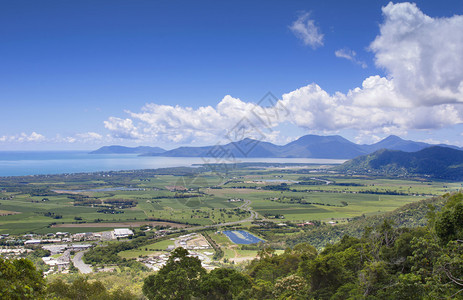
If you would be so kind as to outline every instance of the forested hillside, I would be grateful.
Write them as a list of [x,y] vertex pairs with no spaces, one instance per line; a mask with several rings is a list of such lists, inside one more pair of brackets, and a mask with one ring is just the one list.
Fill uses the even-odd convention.
[[436,179],[446,179],[458,181],[463,178],[463,151],[446,147],[434,146],[415,152],[407,152],[382,149],[375,152],[373,154],[361,156],[346,162],[340,166],[336,167],[336,169],[343,172],[360,173],[366,173],[401,176],[417,176],[415,175],[425,176]]

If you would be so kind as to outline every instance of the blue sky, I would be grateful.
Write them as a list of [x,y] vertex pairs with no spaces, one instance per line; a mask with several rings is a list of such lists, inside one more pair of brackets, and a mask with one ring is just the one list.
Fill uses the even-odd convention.
[[[2,113],[0,120],[0,150],[91,149],[110,144],[159,146],[170,148],[182,145],[201,145],[227,141],[227,135],[239,124],[249,136],[283,144],[305,134],[340,134],[353,141],[370,144],[393,133],[407,139],[456,144],[462,146],[463,114],[463,1],[417,1],[413,4],[382,1],[132,1],[35,1],[0,1],[0,102]],[[279,116],[269,124],[259,123],[261,108],[258,103],[269,91],[276,97],[274,105],[288,113]]]

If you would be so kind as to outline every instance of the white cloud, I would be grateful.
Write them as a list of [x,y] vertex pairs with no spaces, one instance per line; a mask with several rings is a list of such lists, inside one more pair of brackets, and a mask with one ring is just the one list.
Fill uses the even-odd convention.
[[44,141],[45,139],[46,138],[42,135],[35,132],[32,132],[29,136],[25,135],[24,134],[24,139],[25,137],[26,141],[31,141],[35,142],[40,141]]
[[61,142],[74,144],[75,143],[80,143],[89,144],[96,143],[104,141],[104,140],[103,136],[97,133],[93,132],[88,132],[84,133],[78,133],[72,136],[68,136],[64,137],[58,136],[52,139],[50,139],[50,142],[58,143],[62,143]]
[[123,119],[112,117],[105,122],[106,127],[114,138],[126,138],[149,141],[158,141],[180,143],[197,143],[214,142],[236,132],[239,127],[241,138],[250,137],[271,141],[279,141],[277,125],[288,122],[311,132],[331,133],[348,128],[359,131],[359,140],[366,140],[366,136],[370,136],[370,141],[375,140],[374,136],[394,134],[401,135],[412,129],[430,129],[441,128],[463,122],[463,109],[453,104],[443,104],[430,107],[422,106],[409,106],[407,101],[396,95],[393,84],[384,77],[374,76],[365,80],[362,87],[350,91],[346,94],[338,93],[330,94],[316,84],[308,85],[286,94],[270,110],[278,111],[268,123],[268,109],[227,95],[216,107],[207,106],[196,109],[186,107],[150,104],[145,105],[140,113],[128,112],[131,118]]
[[68,143],[72,144],[79,143],[96,143],[104,141],[110,141],[111,139],[106,138],[99,134],[94,132],[78,133],[72,136],[68,136],[64,137],[60,135],[55,136],[50,138],[36,132],[29,134],[23,132],[19,134],[15,135],[4,135],[0,137],[0,142],[5,142],[14,144],[33,143],[46,143],[50,144],[61,143]]
[[375,134],[377,133],[370,131],[366,130],[364,131],[363,131],[355,137],[355,142],[358,144],[370,144],[378,142],[382,140],[383,139],[379,136]]
[[370,76],[363,81],[361,89],[358,87],[348,92],[348,96],[352,98],[354,106],[367,107],[387,107],[408,108],[413,107],[413,104],[406,98],[397,92],[393,79],[388,79],[378,75],[374,76]]
[[356,53],[355,51],[349,49],[343,48],[345,49],[340,49],[335,51],[335,56],[340,58],[344,58],[352,61],[355,59]]
[[247,103],[227,95],[218,103],[216,107],[206,106],[195,109],[188,107],[161,105],[150,103],[145,105],[140,112],[127,112],[131,118],[124,119],[111,117],[105,122],[105,126],[114,138],[126,138],[142,140],[154,140],[179,143],[206,142],[213,142],[220,138],[229,135],[246,133],[247,137],[260,138],[265,130],[265,138],[269,140],[276,138],[275,132],[270,129],[278,125],[277,116],[269,121],[268,111],[252,103]]
[[310,13],[304,13],[289,27],[296,37],[302,40],[304,44],[310,46],[315,49],[319,47],[324,45],[323,41],[324,35],[321,33],[319,28],[315,24],[314,20],[310,19]]
[[88,141],[98,141],[103,139],[103,136],[100,134],[93,132],[88,132],[84,133],[80,133],[76,134],[76,138],[77,137],[83,140]]
[[409,100],[413,105],[428,106],[450,103],[463,103],[463,16],[455,16],[448,18],[432,18],[422,13],[415,4],[407,3],[394,4],[390,3],[382,9],[386,21],[380,26],[380,33],[369,47],[375,54],[375,64],[384,69],[393,80],[396,91]]
[[34,132],[30,133],[32,134],[27,134],[23,132],[24,133],[18,134],[20,135],[10,136],[8,137],[8,141],[13,142],[42,142],[46,140],[45,136],[44,136],[41,134]]
[[336,52],[335,53],[335,56],[340,58],[344,58],[353,62],[359,65],[363,68],[367,68],[367,64],[365,62],[361,61],[356,58],[356,52],[352,50],[345,48],[334,51]]
[[430,144],[436,144],[434,145],[441,144],[451,144],[453,143],[448,140],[437,140],[431,138],[427,139],[421,140],[418,141]]
[[[284,95],[281,101],[291,112],[292,122],[298,126],[314,131],[330,130],[331,132],[348,128],[357,130],[361,132],[385,133],[389,134],[401,132],[412,129],[421,129],[440,128],[463,122],[462,113],[455,105],[449,104],[438,105],[431,107],[405,107],[400,103],[388,102],[387,96],[394,97],[394,91],[387,89],[388,81],[378,76],[374,78],[368,78],[361,88],[354,89],[347,94],[337,93],[330,95],[315,83]],[[373,101],[368,102],[369,95]],[[381,104],[381,99],[385,102]]]
[[108,121],[104,121],[105,127],[115,134],[113,135],[118,138],[131,139],[138,139],[141,137],[140,134],[137,129],[133,124],[133,121],[130,119],[122,119],[115,117],[110,117]]
[[36,132],[31,132],[33,133],[29,134],[22,132],[22,133],[15,135],[9,135],[11,136],[4,135],[0,137],[0,142],[16,143],[33,142],[43,142],[47,140],[43,135]]

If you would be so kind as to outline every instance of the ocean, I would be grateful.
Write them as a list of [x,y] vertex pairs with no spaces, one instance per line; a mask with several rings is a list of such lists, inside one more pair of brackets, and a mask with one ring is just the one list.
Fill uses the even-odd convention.
[[[191,166],[195,164],[202,164],[206,162],[201,158],[181,157],[175,157],[139,156],[136,154],[90,154],[84,151],[0,151],[0,176],[19,176],[36,175],[55,174],[78,173],[109,171],[150,169],[185,166]],[[278,163],[305,163],[336,164],[344,162],[346,160],[334,159],[287,158],[238,158],[235,162],[255,162]]]

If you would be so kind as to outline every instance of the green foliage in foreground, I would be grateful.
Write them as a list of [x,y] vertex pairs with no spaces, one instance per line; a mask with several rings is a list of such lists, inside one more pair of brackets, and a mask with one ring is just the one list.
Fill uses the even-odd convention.
[[45,288],[45,281],[40,271],[37,271],[32,262],[28,259],[6,260],[0,257],[0,299],[39,299],[43,297]]
[[119,289],[109,292],[100,281],[89,282],[86,278],[80,277],[69,284],[59,279],[48,284],[47,291],[47,295],[49,299],[53,299],[72,300],[76,299],[89,300],[98,300],[102,299],[107,300],[129,300],[137,298],[133,294],[125,290]]
[[197,293],[198,282],[201,275],[203,275],[207,272],[202,268],[200,260],[194,257],[188,257],[188,251],[182,248],[177,248],[172,253],[167,263],[157,274],[148,276],[143,287],[144,294],[150,299],[168,299],[172,298],[177,299],[188,299],[192,295]]
[[0,299],[16,300],[29,299],[54,299],[73,300],[77,299],[82,300],[127,300],[136,299],[137,297],[129,291],[119,288],[111,292],[106,289],[102,282],[98,281],[90,281],[82,277],[78,277],[69,284],[60,279],[54,280],[47,285],[42,273],[36,269],[30,260],[24,259],[6,260],[0,257]]

